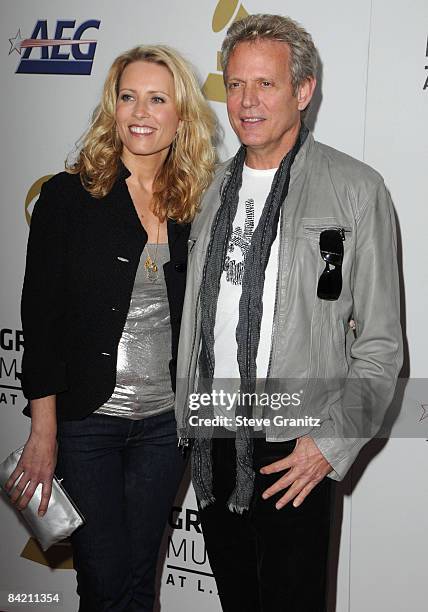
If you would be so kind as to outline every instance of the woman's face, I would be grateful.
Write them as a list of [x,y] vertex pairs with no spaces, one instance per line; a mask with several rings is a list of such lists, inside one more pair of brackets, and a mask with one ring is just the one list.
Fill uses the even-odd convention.
[[172,142],[175,136],[180,122],[175,104],[175,93],[173,76],[165,66],[151,62],[141,61],[135,61],[127,66],[122,73],[119,84],[119,91],[116,106],[116,124],[118,133],[124,147],[123,152],[125,160],[128,156],[160,156],[162,163],[166,157]]

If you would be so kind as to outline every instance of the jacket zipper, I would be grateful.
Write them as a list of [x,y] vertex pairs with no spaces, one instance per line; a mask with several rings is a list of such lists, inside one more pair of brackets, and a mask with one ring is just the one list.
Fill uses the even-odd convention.
[[[195,307],[195,313],[193,335],[192,345],[190,354],[193,357],[195,346],[197,324],[198,314],[198,310],[200,299],[201,286],[200,284]],[[190,445],[190,440],[188,436],[180,436],[178,439],[178,447],[184,457]],[[231,172],[227,170],[219,188],[219,195],[221,199],[225,187],[231,176]],[[188,396],[189,388],[190,374],[192,363],[192,357],[189,363],[187,378],[186,398]],[[186,404],[184,420],[186,424],[188,415],[187,404]],[[194,240],[190,250],[191,251],[195,244],[196,240]]]
[[280,227],[279,236],[279,255],[277,273],[275,292],[275,297],[273,318],[271,340],[270,352],[267,372],[266,379],[270,378],[270,374],[273,352],[274,339],[276,336],[275,332],[276,330],[277,308],[278,303],[279,283],[279,279],[281,266],[283,257],[282,256],[282,239],[284,218],[285,212],[281,209]]
[[[195,346],[197,325],[198,311],[200,296],[200,287],[199,289],[195,307],[195,313],[193,334],[192,345],[190,354],[191,358],[189,362],[187,377],[187,384],[186,393],[185,397],[187,398],[189,394],[190,377],[190,373],[191,369]],[[185,436],[180,436],[178,439],[178,447],[184,457],[190,445],[190,441],[189,437]],[[184,417],[183,421],[186,425],[187,430],[187,419],[188,415],[187,402],[184,412]]]
[[196,243],[196,239],[194,239],[190,238],[189,240],[188,238],[188,245],[189,249],[188,253],[189,255],[192,251]]
[[345,241],[346,237],[346,233],[350,234],[352,230],[351,229],[350,227],[329,226],[330,227],[322,226],[317,226],[307,225],[309,226],[304,226],[304,230],[308,231],[309,232],[313,231],[314,232],[320,232],[326,230],[335,230],[339,232],[341,236],[343,241]]

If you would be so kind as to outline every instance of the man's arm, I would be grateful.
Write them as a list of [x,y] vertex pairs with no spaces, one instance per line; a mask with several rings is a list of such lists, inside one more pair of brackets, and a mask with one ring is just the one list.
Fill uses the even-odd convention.
[[400,317],[400,308],[395,219],[392,203],[383,181],[379,181],[361,210],[357,225],[354,287],[353,291],[354,301],[353,316],[356,326],[356,338],[352,345],[350,354],[351,362],[341,401],[330,406],[329,419],[323,422],[312,439],[307,436],[301,438],[291,456],[261,469],[262,473],[269,473],[290,470],[263,494],[268,497],[290,485],[289,491],[277,503],[278,509],[294,498],[293,505],[298,506],[314,486],[327,474],[333,479],[342,480],[364,444],[378,431],[392,399],[403,356]]
[[395,218],[391,199],[383,181],[379,181],[362,210],[357,223],[356,252],[355,263],[353,319],[356,327],[356,338],[351,346],[350,358],[351,362],[341,402],[331,406],[330,419],[324,422],[314,438],[319,449],[333,468],[332,478],[340,480],[344,477],[364,444],[378,432],[393,397],[396,383],[403,359],[402,333],[400,321],[400,301]]

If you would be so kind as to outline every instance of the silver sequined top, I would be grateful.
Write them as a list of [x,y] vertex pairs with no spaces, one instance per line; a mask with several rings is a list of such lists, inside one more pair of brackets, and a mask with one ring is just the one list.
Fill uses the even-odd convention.
[[[158,277],[155,282],[148,280],[144,264],[147,257],[147,249],[143,250],[137,271],[128,315],[118,348],[116,387],[110,399],[95,412],[101,414],[124,417],[135,420],[159,414],[174,408],[174,396],[171,386],[169,363],[171,356],[171,334],[169,308],[163,266],[170,258],[168,244],[159,244],[157,251],[156,261],[158,268]],[[157,245],[147,244],[150,255],[154,258]]]

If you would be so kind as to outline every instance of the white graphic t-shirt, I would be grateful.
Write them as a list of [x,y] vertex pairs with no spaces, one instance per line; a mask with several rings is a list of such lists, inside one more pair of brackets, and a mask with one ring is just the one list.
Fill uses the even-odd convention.
[[[215,378],[231,379],[240,377],[237,356],[236,329],[239,317],[239,304],[242,288],[242,280],[246,258],[253,233],[258,223],[277,169],[257,170],[244,165],[238,206],[220,284],[214,333]],[[257,357],[257,378],[265,378],[267,373],[270,353],[273,317],[278,266],[278,233],[272,247],[266,271],[263,298],[263,315],[261,324],[260,341]]]

